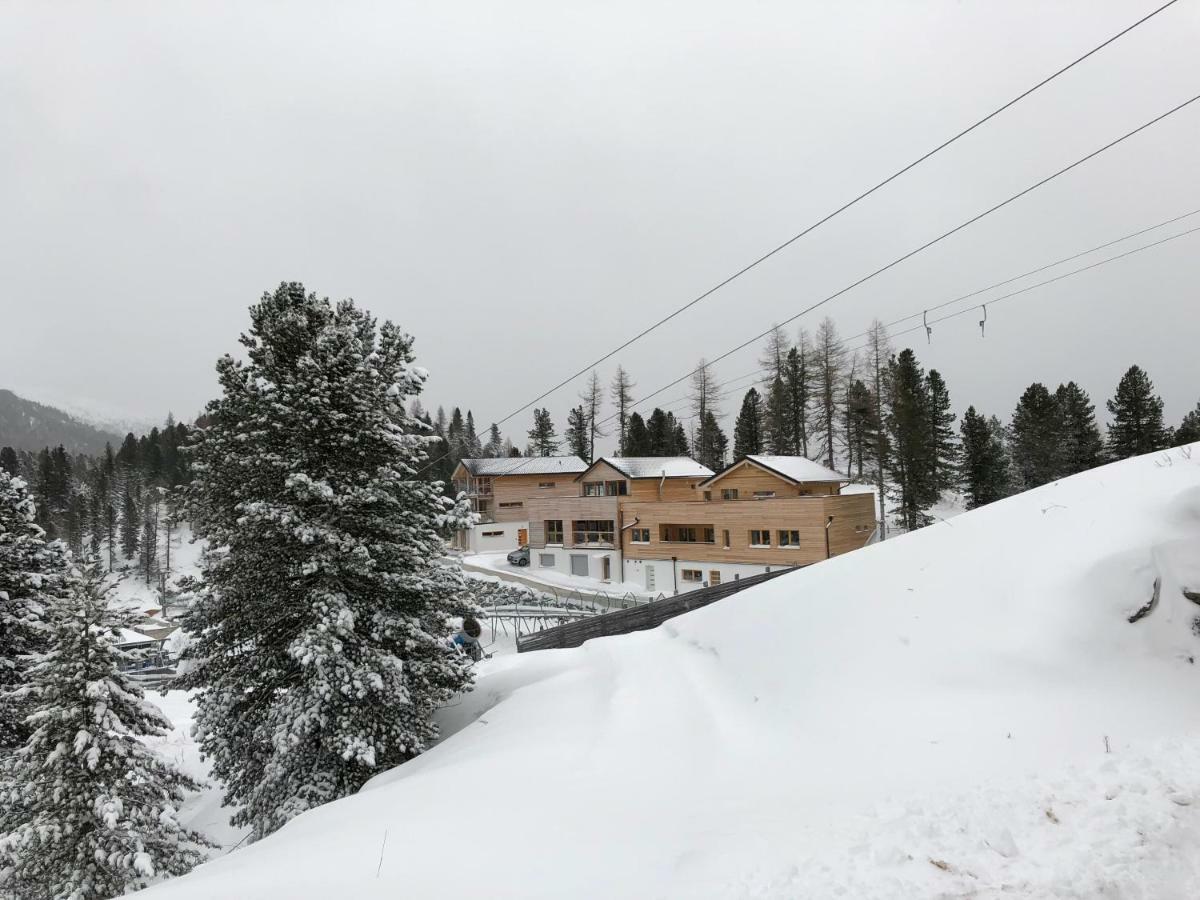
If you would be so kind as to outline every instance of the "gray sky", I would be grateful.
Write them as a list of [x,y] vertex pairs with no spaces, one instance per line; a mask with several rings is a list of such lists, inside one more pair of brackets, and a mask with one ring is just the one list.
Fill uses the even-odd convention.
[[[0,383],[34,397],[145,417],[192,416],[215,391],[214,363],[247,324],[246,307],[279,281],[297,279],[331,298],[350,297],[415,334],[419,361],[434,373],[425,405],[469,405],[482,428],[1160,4],[1149,2],[691,3],[6,3],[0,22],[0,259]],[[644,394],[1134,127],[1200,91],[1200,2],[1185,0],[625,352],[620,357]],[[1129,363],[1147,367],[1174,422],[1200,399],[1196,342],[1200,324],[1200,233],[996,306],[981,341],[974,312],[936,327],[932,343],[910,334],[922,363],[942,370],[958,408],[971,404],[1005,418],[1029,381],[1080,380],[1100,407]],[[1200,103],[825,307],[846,336],[897,317],[1199,207]],[[754,348],[716,367],[722,380],[754,369]],[[561,428],[576,387],[547,400]],[[523,440],[529,412],[504,428]],[[1200,225],[1198,216],[1153,237]]]

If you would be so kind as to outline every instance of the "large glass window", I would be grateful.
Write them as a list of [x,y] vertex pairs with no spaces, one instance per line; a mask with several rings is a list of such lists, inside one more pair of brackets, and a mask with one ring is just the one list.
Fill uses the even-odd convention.
[[614,539],[614,524],[612,520],[574,520],[573,524],[573,544],[612,544]]
[[545,539],[547,544],[563,544],[563,520],[545,520]]
[[628,484],[625,480],[595,481],[584,482],[584,496],[594,497],[611,496],[628,496]]
[[711,525],[690,525],[664,524],[660,527],[660,539],[665,542],[684,543],[715,543],[715,528]]

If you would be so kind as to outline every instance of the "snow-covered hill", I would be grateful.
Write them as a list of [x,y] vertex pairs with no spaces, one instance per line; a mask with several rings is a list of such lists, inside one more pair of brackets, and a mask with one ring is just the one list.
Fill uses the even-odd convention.
[[[578,650],[534,653],[485,661],[477,689],[443,716],[452,736],[423,757],[377,778],[358,795],[306,814],[275,835],[147,892],[147,898],[508,897],[1065,897],[1179,898],[1200,896],[1200,644],[1194,631],[1198,607],[1181,592],[1200,589],[1200,450],[1200,446],[1101,468],[785,577],[668,623],[656,631],[591,642]],[[1159,582],[1158,606],[1136,625],[1126,619],[1150,599]]]

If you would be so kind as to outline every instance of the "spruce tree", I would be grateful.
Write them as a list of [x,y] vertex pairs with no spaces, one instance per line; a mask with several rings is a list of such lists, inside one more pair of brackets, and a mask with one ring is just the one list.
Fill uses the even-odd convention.
[[128,480],[123,493],[121,522],[121,544],[123,556],[128,563],[136,558],[140,543],[140,538],[143,524],[135,494],[133,485]]
[[207,839],[182,825],[177,817],[187,792],[200,786],[144,745],[140,737],[166,735],[172,725],[156,707],[146,701],[140,687],[119,673],[126,654],[116,646],[117,618],[109,613],[105,587],[93,564],[83,574],[75,573],[54,606],[49,648],[28,671],[28,682],[18,693],[29,700],[31,733],[21,748],[5,760],[0,868],[7,878],[7,896],[31,900],[46,898],[110,898],[147,886],[154,878],[185,873],[203,860],[198,848],[208,844]]
[[207,422],[192,447],[194,478],[186,494],[186,511],[207,548],[202,559],[203,585],[188,625],[195,638],[187,653],[194,663],[183,684],[200,689],[195,722],[201,745],[237,814],[234,823],[250,825],[257,839],[308,809],[353,793],[374,775],[420,754],[438,735],[433,712],[471,683],[470,660],[448,648],[448,618],[461,608],[462,573],[438,563],[445,546],[439,533],[469,514],[463,503],[455,506],[415,474],[423,467],[431,437],[416,433],[405,406],[422,388],[428,374],[413,362],[412,339],[390,322],[380,324],[349,300],[333,304],[289,282],[250,309],[251,327],[241,338],[249,360],[223,357],[217,366],[222,395],[206,407]]
[[724,467],[728,444],[728,439],[721,428],[712,410],[707,410],[697,432],[694,449],[695,459],[712,470],[717,471]]
[[765,389],[766,401],[762,405],[762,442],[772,455],[791,455],[796,444],[790,395],[782,377],[775,376]]
[[763,413],[761,400],[757,390],[752,387],[747,392],[735,424],[734,435],[734,457],[739,458],[744,456],[761,454],[763,450]]
[[569,411],[565,439],[568,452],[577,456],[586,462],[592,461],[589,455],[589,428],[587,415],[583,406],[576,406]]
[[1062,475],[1069,475],[1095,468],[1102,463],[1103,440],[1095,418],[1095,409],[1087,393],[1076,382],[1072,381],[1058,387],[1055,394],[1062,418]]
[[910,531],[929,524],[928,508],[939,498],[932,466],[933,459],[931,418],[925,376],[911,349],[905,349],[889,363],[888,383],[890,392],[887,419],[890,449],[889,460],[897,505],[896,514],[897,522]]
[[529,456],[553,456],[559,451],[559,443],[553,422],[549,412],[546,408],[534,409],[534,427],[528,432],[529,444]]
[[1200,403],[1197,403],[1196,409],[1188,412],[1183,418],[1180,425],[1174,432],[1174,445],[1179,446],[1200,441]]
[[963,489],[967,499],[967,508],[972,509],[991,503],[1008,495],[1010,479],[1007,454],[999,433],[998,422],[994,425],[971,405],[965,413],[960,426],[962,440],[961,447],[961,470]]
[[463,429],[463,449],[465,458],[479,458],[483,455],[481,442],[478,436],[472,412],[468,410]]
[[21,472],[19,457],[13,447],[5,446],[0,449],[0,468],[13,476],[20,476]]
[[876,417],[876,403],[871,391],[862,380],[856,380],[851,384],[848,394],[847,405],[849,414],[848,418],[847,439],[849,454],[848,468],[853,469],[857,478],[863,478],[867,460],[874,460],[874,456],[881,424]]
[[35,504],[22,479],[13,476],[6,470],[0,470],[0,750],[10,749],[24,740],[28,732],[24,724],[29,699],[10,693],[26,680],[27,669],[35,654],[45,649],[48,634],[47,607],[65,582],[68,566],[63,544],[46,542],[43,530],[36,524]]
[[633,411],[629,416],[622,455],[630,457],[643,457],[652,455],[649,434],[645,423],[641,415]]
[[1112,418],[1108,430],[1108,452],[1113,459],[1122,459],[1163,449],[1168,445],[1168,434],[1164,424],[1162,398],[1154,394],[1154,386],[1147,374],[1135,364],[1121,378],[1113,398],[1106,403]]
[[789,350],[785,363],[784,382],[787,398],[786,404],[789,420],[788,432],[790,437],[790,443],[786,450],[787,455],[808,455],[808,411],[812,390],[812,381],[807,336],[805,332],[801,331],[798,343]]
[[646,423],[647,431],[647,449],[646,456],[660,457],[674,455],[668,450],[673,440],[673,420],[669,423],[665,412],[661,409],[656,407],[650,415]]
[[935,486],[940,493],[956,486],[958,480],[957,469],[959,455],[958,438],[954,425],[957,417],[951,410],[951,401],[945,382],[936,370],[930,369],[926,377],[926,384],[929,400],[929,411],[931,434],[930,447],[932,455],[930,462]]
[[1064,471],[1063,414],[1057,399],[1040,383],[1033,383],[1023,393],[1014,412],[1011,426],[1013,467],[1023,489],[1028,489],[1048,483],[1060,477]]
[[489,429],[489,434],[487,443],[483,446],[483,456],[489,458],[497,458],[505,455],[504,440],[497,424],[493,422]]

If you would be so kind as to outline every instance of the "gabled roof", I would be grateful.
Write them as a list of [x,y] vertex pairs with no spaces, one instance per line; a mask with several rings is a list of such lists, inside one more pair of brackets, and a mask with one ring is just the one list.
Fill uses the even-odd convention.
[[573,475],[588,469],[587,464],[577,456],[543,456],[539,457],[513,457],[472,459],[463,459],[459,462],[471,475],[477,477],[519,475]]
[[631,479],[644,478],[706,478],[713,474],[712,470],[688,457],[600,457],[575,480],[582,480],[595,466],[604,463]]
[[717,481],[735,469],[747,463],[757,466],[789,482],[796,484],[807,482],[828,482],[845,483],[849,481],[847,477],[814,461],[802,456],[748,455],[737,460],[729,466],[704,482],[702,486],[706,486]]

